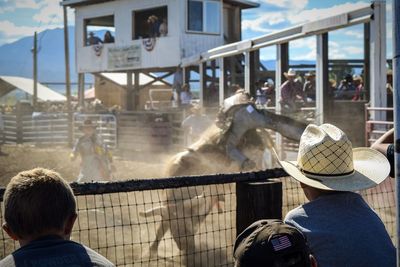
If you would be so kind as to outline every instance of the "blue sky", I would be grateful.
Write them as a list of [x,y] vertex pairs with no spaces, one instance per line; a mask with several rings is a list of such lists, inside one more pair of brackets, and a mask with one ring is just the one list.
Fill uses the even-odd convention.
[[[260,3],[260,8],[250,9],[243,12],[242,30],[244,39],[266,34],[312,20],[343,12],[368,4],[370,1],[328,0],[252,0]],[[33,35],[34,31],[41,31],[63,26],[62,11],[58,0],[0,0],[0,45],[12,42],[26,36]],[[363,58],[363,29],[361,25],[330,33],[329,38],[329,58]],[[290,58],[315,60],[315,38],[307,38],[290,43]],[[391,57],[391,5],[391,0],[387,0],[387,15],[388,57]],[[261,50],[261,59],[275,59],[274,47]],[[73,10],[69,10],[69,23],[73,25],[74,19]]]

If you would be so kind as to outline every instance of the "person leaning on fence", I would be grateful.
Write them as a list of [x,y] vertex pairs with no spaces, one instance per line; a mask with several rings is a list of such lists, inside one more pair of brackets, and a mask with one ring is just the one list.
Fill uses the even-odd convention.
[[89,182],[93,180],[111,180],[111,173],[115,167],[111,164],[112,162],[112,155],[108,150],[106,145],[102,143],[100,137],[96,135],[96,126],[90,119],[86,119],[83,123],[79,128],[83,133],[83,137],[82,135],[76,142],[70,155],[71,160],[75,160],[79,153],[81,157],[81,166],[80,173],[78,177],[78,182]]
[[281,165],[290,176],[300,182],[301,187],[309,202],[289,211],[285,218],[285,222],[297,228],[305,234],[312,252],[320,266],[367,266],[395,266],[396,260],[396,251],[382,221],[378,216],[368,205],[359,194],[351,191],[360,191],[377,185],[386,179],[389,173],[390,167],[388,160],[380,153],[370,148],[353,148],[351,143],[343,131],[331,124],[324,124],[320,126],[309,124],[301,136],[297,161],[280,161]]
[[3,229],[12,239],[19,242],[20,248],[0,261],[0,266],[56,266],[60,267],[69,266],[114,266],[111,262],[93,250],[81,244],[70,240],[72,229],[77,217],[76,201],[72,190],[65,180],[56,172],[41,168],[37,168],[27,171],[21,172],[11,179],[4,194],[4,220]]
[[235,242],[234,249],[235,267],[256,267],[260,266],[267,267],[317,267],[317,262],[311,253],[304,235],[297,228],[284,224],[281,220],[271,219],[269,220],[260,220],[255,222],[240,233]]

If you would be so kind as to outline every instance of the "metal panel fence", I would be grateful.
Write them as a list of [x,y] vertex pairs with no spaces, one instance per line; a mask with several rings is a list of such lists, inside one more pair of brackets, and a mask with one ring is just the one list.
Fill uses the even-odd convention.
[[[68,145],[68,113],[33,113],[33,115],[19,115],[11,114],[3,115],[5,129],[4,132],[5,142],[12,144],[22,144],[22,143],[38,145]],[[115,116],[111,114],[76,114],[73,116],[74,134],[73,136],[75,140],[82,134],[78,130],[79,125],[87,118],[91,119],[98,125],[97,133],[110,148],[116,148],[117,144],[117,121]]]
[[[72,184],[78,203],[78,220],[73,230],[72,239],[89,246],[108,258],[118,266],[232,266],[233,260],[232,253],[236,232],[236,215],[240,216],[236,203],[236,184],[269,180],[281,180],[283,185],[282,213],[283,217],[291,209],[307,201],[298,184],[291,179],[284,178],[285,173],[281,168],[253,173],[248,173],[169,178],[153,180],[137,180],[107,183]],[[395,231],[395,212],[393,179],[388,178],[383,184],[375,188],[360,192],[371,206],[375,209],[384,222],[393,240]],[[2,232],[0,236],[0,259],[12,251],[18,246]],[[153,243],[157,232],[163,234],[157,249]],[[193,193],[190,200],[179,200],[180,195]],[[174,190],[173,198],[166,199],[164,195]],[[222,209],[215,205],[215,199],[220,201]],[[0,201],[5,190],[0,189]],[[277,203],[263,203],[266,207]],[[0,223],[4,222],[1,214]],[[149,211],[145,217],[144,211]]]
[[74,140],[78,139],[82,134],[79,130],[79,126],[82,124],[85,119],[91,119],[93,123],[97,126],[96,133],[101,137],[103,142],[110,148],[114,149],[117,148],[117,120],[115,115],[111,114],[75,114],[73,124],[73,130],[74,132],[73,136]]
[[[390,129],[394,127],[393,116],[393,108],[379,107],[371,107],[367,104],[365,107],[365,123],[366,121],[365,128],[365,146],[371,146],[376,140]],[[386,119],[376,120],[371,119],[371,113],[376,113],[380,115],[384,115],[382,116]],[[377,117],[383,117],[379,116]]]

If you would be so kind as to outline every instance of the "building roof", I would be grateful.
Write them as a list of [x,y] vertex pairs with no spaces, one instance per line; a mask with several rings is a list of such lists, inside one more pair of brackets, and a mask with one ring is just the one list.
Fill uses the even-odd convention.
[[[19,89],[33,96],[33,83],[34,83],[33,79],[26,78],[13,76],[0,76],[0,97],[1,97],[16,89]],[[66,97],[39,83],[37,83],[37,95],[38,99],[45,101],[66,101]]]
[[243,9],[251,8],[255,8],[260,6],[260,4],[252,1],[244,0],[224,0],[225,3],[228,3],[236,6],[240,6]]
[[[60,5],[73,7],[91,5],[106,2],[116,1],[114,0],[62,0]],[[233,4],[231,5],[239,6],[244,9],[248,8],[252,8],[259,7],[259,4],[255,2],[247,0],[222,0],[226,3]]]

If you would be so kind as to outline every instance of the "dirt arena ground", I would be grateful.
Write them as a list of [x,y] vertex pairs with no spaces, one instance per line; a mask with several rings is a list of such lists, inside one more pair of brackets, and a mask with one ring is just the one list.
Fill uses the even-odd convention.
[[[84,196],[78,197],[78,221],[74,228],[72,239],[79,241],[95,249],[112,260],[119,266],[184,266],[180,252],[168,232],[160,245],[157,257],[153,259],[149,258],[149,245],[154,240],[156,229],[161,217],[146,218],[140,217],[139,213],[160,203],[162,190],[131,192],[126,193]],[[220,215],[215,208],[200,227],[196,237],[196,245],[195,266],[232,266],[232,248],[236,232],[236,197],[234,184],[227,184],[223,191],[225,197],[224,212]],[[0,157],[0,187],[4,187],[13,176],[19,172],[39,166],[52,169],[62,174],[65,179],[71,182],[76,180],[79,170],[79,158],[72,162],[69,158],[70,149],[60,147],[46,148],[39,148],[27,145],[15,146],[7,145],[2,147],[2,151],[9,155]],[[154,155],[148,156],[139,154],[128,159],[124,159],[117,154],[114,161],[117,170],[114,176],[120,180],[145,178],[159,178],[163,177],[165,165],[173,154]],[[393,239],[395,230],[394,197],[394,179],[389,178],[376,188],[361,192],[364,197],[384,221],[387,228]],[[289,210],[306,201],[297,183],[290,179],[281,179],[283,183],[283,216]],[[15,244],[1,233],[0,238],[4,240],[0,245],[0,258],[15,249]],[[2,219],[0,215],[0,224]]]
[[[149,252],[150,242],[154,241],[156,229],[160,220],[159,217],[146,218],[139,216],[140,212],[160,204],[163,194],[163,190],[147,191],[77,197],[78,203],[78,220],[74,228],[72,239],[83,243],[100,252],[119,266],[184,266],[182,256],[169,231],[160,244],[158,256],[150,259]],[[224,213],[220,213],[215,209],[210,213],[205,222],[201,224],[196,237],[196,255],[191,255],[196,262],[195,266],[218,266],[231,265],[232,257],[231,247],[233,246],[235,231],[235,206],[234,185],[226,185],[225,209]],[[0,156],[0,187],[6,186],[10,179],[19,172],[41,166],[59,172],[69,182],[75,181],[79,171],[79,158],[75,161],[70,161],[69,157],[70,149],[64,148],[41,148],[24,145],[17,146],[5,145],[1,148],[8,156]],[[114,175],[118,180],[148,178],[163,178],[165,164],[173,153],[169,154],[146,156],[142,154],[128,160],[116,155],[114,161],[117,170]],[[0,239],[4,240],[0,245],[0,258],[8,254],[18,246],[3,233],[0,233]]]
[[[28,145],[4,145],[1,150],[9,155],[0,157],[0,187],[6,186],[9,180],[20,171],[27,170],[37,167],[42,167],[52,169],[58,172],[67,180],[71,182],[75,181],[79,173],[80,157],[73,161],[69,160],[70,149],[63,147],[42,148]],[[120,180],[144,178],[158,178],[163,177],[164,165],[173,154],[160,154],[148,156],[139,153],[131,159],[124,159],[117,155],[114,158],[114,164],[117,171],[112,175]]]

